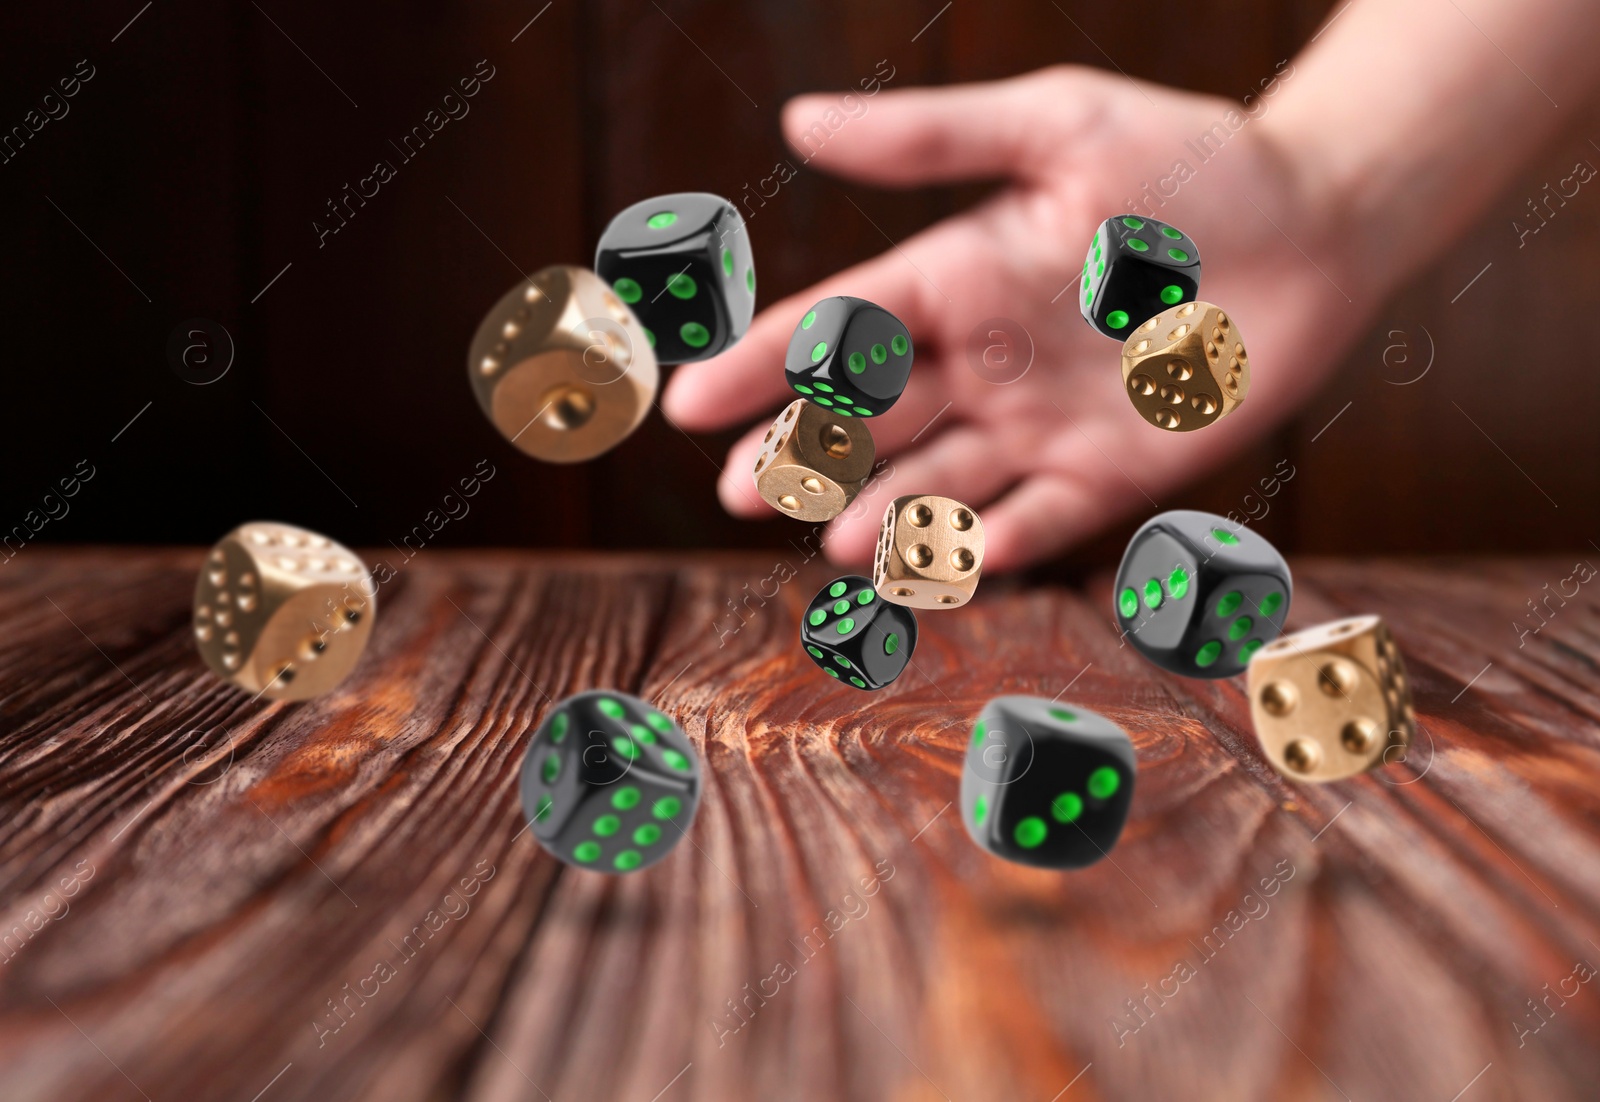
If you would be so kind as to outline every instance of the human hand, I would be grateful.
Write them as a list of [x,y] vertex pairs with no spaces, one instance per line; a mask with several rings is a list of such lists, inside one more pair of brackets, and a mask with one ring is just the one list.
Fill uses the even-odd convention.
[[[1170,90],[1090,69],[1062,67],[994,83],[886,92],[829,138],[811,162],[840,175],[879,185],[907,186],[1002,175],[1009,184],[980,204],[763,311],[740,342],[719,358],[678,368],[662,400],[666,415],[686,430],[716,430],[758,415],[766,417],[731,449],[718,487],[722,502],[736,516],[767,515],[750,473],[774,407],[791,398],[781,364],[798,318],[820,298],[845,294],[872,300],[902,318],[913,335],[916,359],[905,395],[871,425],[888,494],[937,493],[973,505],[984,518],[987,568],[1006,571],[1039,560],[1126,514],[1174,504],[1173,493],[1285,419],[1328,374],[1380,295],[1344,269],[1336,220],[1307,177],[1315,170],[1253,120],[1202,163],[1190,145],[1239,104]],[[1173,222],[1201,244],[1204,266],[1200,296],[1230,311],[1251,357],[1249,398],[1228,418],[1197,432],[1169,433],[1144,422],[1122,391],[1118,345],[1083,322],[1075,299],[1087,242],[1103,218],[1132,211]],[[1022,377],[1004,384],[981,377],[969,362],[968,341],[976,325],[995,316],[1016,320],[1033,338],[1033,363]],[[836,563],[869,561],[877,538],[878,510],[848,510],[829,527],[824,547]],[[830,105],[828,97],[800,97],[786,105],[783,126],[792,143]],[[1135,198],[1164,176],[1177,193],[1152,211]],[[1180,158],[1193,170],[1181,183],[1172,174]]]

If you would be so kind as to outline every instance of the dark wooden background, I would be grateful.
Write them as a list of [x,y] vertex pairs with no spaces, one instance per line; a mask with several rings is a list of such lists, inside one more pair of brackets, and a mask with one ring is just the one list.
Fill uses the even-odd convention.
[[[463,380],[465,347],[482,312],[524,271],[554,262],[587,262],[608,214],[649,192],[697,188],[739,196],[788,155],[777,137],[777,109],[791,93],[851,86],[886,58],[896,71],[891,87],[1001,77],[1059,61],[1106,65],[1097,43],[1131,74],[1237,96],[1314,33],[1327,0],[1168,0],[1125,7],[1083,0],[958,1],[914,41],[941,3],[652,2],[439,4],[265,0],[262,4],[120,0],[87,5],[7,5],[1,17],[0,126],[10,128],[82,58],[97,75],[0,173],[0,309],[5,317],[0,395],[0,530],[18,524],[56,480],[87,458],[97,476],[39,539],[207,543],[246,517],[282,517],[370,547],[397,541],[484,458],[502,473],[466,518],[445,526],[437,545],[622,546],[781,546],[791,526],[732,521],[717,507],[712,486],[728,438],[691,440],[657,417],[612,456],[576,470],[525,462],[488,428]],[[1530,197],[1595,152],[1596,112],[1569,104],[1570,128],[1493,207],[1476,230],[1398,297],[1331,387],[1275,438],[1170,503],[1229,510],[1281,460],[1296,464],[1297,479],[1259,526],[1290,550],[1340,551],[1580,548],[1600,533],[1594,344],[1578,336],[1593,293],[1598,200],[1585,191],[1524,249],[1510,227]],[[765,302],[882,248],[882,238],[845,200],[846,193],[895,239],[970,201],[980,188],[889,194],[802,173],[751,220]],[[482,58],[496,67],[492,82],[320,249],[312,223],[344,185],[361,177]],[[238,345],[234,368],[211,387],[182,383],[167,366],[167,335],[192,316],[221,320]],[[1431,375],[1412,387],[1388,344],[1426,345],[1439,349]],[[1492,265],[1461,305],[1449,301],[1484,265]],[[1308,458],[1306,443],[1349,403],[1349,407]],[[1082,554],[1093,560],[1115,545],[1115,534]]]

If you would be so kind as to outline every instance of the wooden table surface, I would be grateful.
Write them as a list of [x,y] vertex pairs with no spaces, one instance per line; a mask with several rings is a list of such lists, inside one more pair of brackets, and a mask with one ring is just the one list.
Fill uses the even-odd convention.
[[[27,549],[0,573],[0,1099],[23,1100],[764,1100],[1415,1099],[1425,1102],[1595,1099],[1600,1085],[1600,819],[1600,589],[1584,588],[1520,641],[1514,622],[1529,600],[1573,585],[1573,561],[1296,562],[1291,627],[1370,610],[1391,623],[1412,675],[1422,735],[1408,762],[1332,787],[1293,786],[1271,771],[1252,742],[1242,683],[1175,680],[1117,643],[1104,574],[1079,591],[987,581],[973,606],[925,616],[913,670],[874,696],[822,679],[796,643],[798,611],[831,572],[817,563],[709,556],[679,559],[424,552],[381,589],[375,634],[362,664],[337,693],[306,705],[255,703],[206,674],[189,640],[189,603],[200,551]],[[654,870],[621,879],[570,870],[543,854],[523,830],[516,781],[527,738],[553,699],[597,686],[640,694],[679,719],[705,757],[706,794],[689,841]],[[1141,765],[1130,823],[1108,862],[1063,875],[1007,865],[974,847],[953,804],[972,717],[993,694],[1060,693],[1129,730]]]

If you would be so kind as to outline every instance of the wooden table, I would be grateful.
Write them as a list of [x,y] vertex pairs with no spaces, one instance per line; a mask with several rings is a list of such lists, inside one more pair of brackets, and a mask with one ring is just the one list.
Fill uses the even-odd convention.
[[[1297,562],[1292,625],[1375,610],[1394,627],[1413,679],[1422,737],[1407,763],[1333,787],[1295,787],[1273,773],[1252,743],[1242,682],[1178,681],[1117,644],[1105,575],[1079,590],[1020,588],[992,578],[970,608],[926,617],[913,669],[886,691],[867,696],[819,677],[796,643],[797,612],[830,572],[799,557],[675,559],[424,553],[381,590],[373,645],[340,692],[309,705],[256,704],[207,675],[189,642],[189,601],[200,552],[26,549],[0,570],[0,934],[0,1099],[22,1100],[715,1100],[1462,1099],[1593,1099],[1600,1090],[1600,984],[1583,979],[1600,958],[1600,589],[1585,588],[1519,644],[1515,618],[1574,572],[1572,561]],[[523,830],[516,779],[528,736],[552,699],[601,685],[641,694],[680,719],[705,756],[707,792],[689,843],[648,873],[618,879],[570,870],[544,855]],[[1140,755],[1139,787],[1128,829],[1108,862],[1067,875],[992,860],[968,841],[953,800],[972,717],[992,694],[1060,693],[1125,725]]]

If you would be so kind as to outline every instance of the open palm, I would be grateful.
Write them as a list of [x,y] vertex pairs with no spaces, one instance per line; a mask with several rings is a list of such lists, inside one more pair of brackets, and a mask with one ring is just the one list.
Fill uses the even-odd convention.
[[[983,512],[988,569],[1006,570],[1039,560],[1128,512],[1142,511],[1267,431],[1306,398],[1358,332],[1369,292],[1340,270],[1329,218],[1315,210],[1288,154],[1247,122],[1203,163],[1186,142],[1205,133],[1238,105],[1076,68],[1057,68],[998,83],[885,93],[829,139],[811,163],[843,176],[890,187],[999,176],[1010,183],[984,202],[761,312],[744,339],[721,357],[679,368],[662,401],[667,414],[688,431],[717,429],[771,412],[789,397],[781,364],[793,327],[817,299],[844,293],[874,301],[902,318],[914,336],[916,359],[906,391],[893,410],[871,422],[886,491],[881,498],[929,492],[959,499]],[[1238,321],[1253,369],[1249,398],[1232,416],[1199,432],[1170,433],[1144,422],[1122,391],[1118,345],[1084,324],[1076,302],[1086,244],[1097,225],[1163,177],[1168,200],[1152,213],[1185,229],[1203,249],[1202,299],[1223,305]],[[755,517],[772,511],[755,493],[751,472],[768,421],[763,420],[731,450],[718,488],[731,512]],[[875,544],[881,508],[848,511],[829,528],[826,551],[838,563],[866,562]],[[968,350],[975,332],[1002,355],[1032,352],[1031,365],[991,371]],[[784,127],[792,139],[830,103],[807,97],[788,104]],[[1172,174],[1179,158],[1189,165],[1184,182]]]

